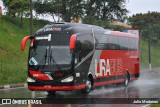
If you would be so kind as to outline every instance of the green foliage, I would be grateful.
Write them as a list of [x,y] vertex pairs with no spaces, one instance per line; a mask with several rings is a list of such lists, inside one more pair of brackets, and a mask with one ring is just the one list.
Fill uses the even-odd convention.
[[64,21],[69,22],[74,18],[77,18],[82,17],[83,13],[84,15],[84,9],[83,11],[84,5],[84,1],[82,0],[75,0],[77,1],[73,0],[48,0],[50,1],[46,0],[36,0],[38,1],[34,1],[34,8],[38,14],[43,14],[47,13],[53,16],[54,19],[55,15],[58,16],[64,20]]
[[35,1],[34,2],[34,7],[35,11],[39,14],[43,14],[48,13],[52,15],[54,17],[55,15],[61,17],[64,21],[69,22],[73,19],[76,18],[86,18],[90,17],[95,18],[98,20],[106,20],[111,19],[109,20],[117,19],[121,20],[123,19],[123,15],[124,17],[128,11],[124,8],[125,0],[49,0],[51,1],[45,0],[37,0]]
[[83,23],[88,24],[90,24],[100,26],[106,28],[108,28],[110,23],[110,21],[105,20],[105,21],[91,17],[86,17],[82,19]]
[[111,20],[116,19],[122,20],[123,19],[123,15],[124,17],[128,11],[125,7],[125,0],[87,0],[86,5],[85,3],[86,7],[85,5],[86,9],[85,7],[86,11],[86,15],[90,17],[94,17],[95,18],[104,20],[109,19]]
[[159,32],[160,26],[160,13],[158,12],[151,12],[153,13],[147,12],[149,13],[142,14],[142,13],[134,15],[131,17],[129,19],[130,22],[134,28],[139,28],[141,30],[141,34],[142,38],[147,40],[149,36],[150,36],[150,37],[152,41],[150,42],[159,42],[160,40],[160,30]]
[[151,106],[149,107],[160,107],[160,104],[151,104]]
[[145,14],[140,13],[132,16],[133,17],[129,17],[129,20],[134,28],[137,28],[142,29],[147,26],[148,28],[149,23],[151,25],[160,23],[160,19],[159,21],[160,17],[160,13],[158,12],[149,12],[147,13],[143,13]]
[[[147,41],[142,38],[140,40],[140,50],[141,56],[140,54],[141,58],[140,57],[141,60],[141,68],[148,68],[149,67],[148,58],[148,41]],[[159,44],[155,43],[153,44],[152,42],[151,49],[151,61],[152,67],[159,67],[160,65],[160,59],[159,61],[160,55],[160,49]]]
[[23,17],[29,16],[29,1],[27,0],[2,0],[4,5],[7,9],[7,15],[11,16],[12,17],[18,16],[21,17],[20,23],[21,21],[21,28],[23,25]]
[[[115,20],[113,19],[123,20],[123,18],[126,14],[128,12],[126,8],[125,7],[125,0],[34,0],[33,3],[34,10],[35,10],[37,14],[50,14],[56,22],[56,20],[55,20],[58,16],[58,21],[61,19],[63,19],[63,21],[70,22],[70,21],[76,19],[74,18],[79,18],[92,17],[97,19],[98,20],[104,20],[102,21],[109,20]],[[27,15],[29,15],[29,0],[2,0],[4,4],[4,5],[7,9],[8,15],[13,17],[18,16],[20,16],[21,18],[21,23],[22,21],[22,17]]]
[[113,25],[111,21],[109,20],[104,20],[98,19],[91,17],[86,17],[82,19],[83,23],[88,24],[90,24],[100,26],[106,29],[109,29],[118,31],[122,31],[124,28],[125,27]]
[[27,0],[2,0],[4,5],[7,9],[8,11],[7,10],[8,14],[8,15],[12,16],[16,16],[16,14],[19,16],[27,15],[29,13],[27,13],[29,10],[29,1]]
[[[27,66],[28,46],[24,52],[21,52],[20,49],[20,44],[23,37],[29,35],[29,19],[24,19],[24,24],[23,29],[20,25],[20,18],[17,17],[13,18],[6,16],[4,16],[0,15],[0,84],[4,84],[19,83],[23,83],[26,81],[27,75]],[[34,32],[38,29],[47,24],[48,22],[41,20],[35,20],[33,21],[34,25]],[[29,46],[29,45],[30,44],[26,45]]]

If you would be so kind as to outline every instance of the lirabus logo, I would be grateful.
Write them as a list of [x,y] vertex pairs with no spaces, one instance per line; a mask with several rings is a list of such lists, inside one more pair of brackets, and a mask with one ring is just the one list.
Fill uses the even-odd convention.
[[120,58],[116,59],[99,59],[99,60],[98,62],[96,58],[95,61],[95,73],[96,77],[104,77],[114,75],[121,75],[122,73],[122,68],[123,70],[122,65],[122,59]]

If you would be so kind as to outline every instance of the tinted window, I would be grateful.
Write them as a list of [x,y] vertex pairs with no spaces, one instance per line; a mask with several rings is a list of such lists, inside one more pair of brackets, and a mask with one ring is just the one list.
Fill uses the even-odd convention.
[[95,35],[96,39],[96,49],[101,50],[106,49],[107,41],[107,35],[103,35],[97,34]]
[[96,35],[96,49],[103,50],[138,50],[138,39],[134,38],[124,37],[119,36],[107,35]]
[[135,38],[134,40],[135,42],[135,49],[138,50],[138,46],[139,42],[138,44],[138,39]]
[[120,46],[119,45],[119,41],[117,36],[108,36],[107,41],[107,49],[110,50],[119,50]]
[[77,39],[80,43],[81,47],[81,50],[93,50],[94,45],[93,40],[93,39],[92,35],[88,34],[81,34],[83,35],[79,35],[78,34]]
[[119,37],[120,50],[128,50],[128,38],[126,37]]
[[134,38],[129,38],[129,49],[132,50],[138,50],[138,41]]
[[94,48],[93,37],[91,34],[81,34],[83,35],[78,35],[77,37],[77,41],[78,41],[80,46],[79,47],[78,51],[75,53],[76,57],[75,61],[76,59],[77,61],[77,63],[81,61],[82,59],[83,58],[87,56],[93,49]]

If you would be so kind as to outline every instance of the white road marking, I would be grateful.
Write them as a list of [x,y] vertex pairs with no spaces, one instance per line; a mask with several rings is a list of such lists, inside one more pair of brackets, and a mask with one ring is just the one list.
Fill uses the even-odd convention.
[[147,105],[141,106],[144,107],[150,107],[150,104],[145,104]]

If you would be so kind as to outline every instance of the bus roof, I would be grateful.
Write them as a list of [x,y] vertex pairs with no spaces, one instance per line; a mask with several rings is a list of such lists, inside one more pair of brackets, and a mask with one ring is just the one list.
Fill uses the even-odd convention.
[[78,29],[77,30],[77,32],[81,29],[92,29],[96,32],[108,32],[105,34],[109,34],[117,36],[123,36],[135,38],[139,38],[139,37],[133,34],[121,32],[119,31],[112,31],[108,29],[104,29],[104,28],[99,26],[86,24],[78,23],[70,23],[64,22],[60,22],[58,23],[51,23],[46,25],[41,29],[37,31],[37,35],[39,33],[51,32],[55,31],[70,30],[72,29],[72,31],[74,27],[75,28],[74,30]]
[[[59,31],[60,33],[60,31],[75,30],[76,29],[78,33],[79,30],[85,29],[89,29],[98,30],[96,29],[100,30],[104,30],[104,28],[99,26],[86,24],[78,23],[73,23],[61,22],[59,23],[51,23],[46,25],[41,29],[40,29],[35,33],[37,34],[49,32],[52,32],[57,31],[55,32]],[[75,29],[73,29],[74,27]]]
[[135,38],[140,38],[138,36],[130,33],[128,33],[117,31],[111,31],[110,33],[111,35],[122,36]]
[[63,22],[60,22],[56,23],[51,23],[46,25],[45,27],[57,26],[61,26],[72,27],[83,27],[87,28],[85,27],[90,28],[91,28],[95,29],[93,28],[98,29],[104,29],[104,28],[99,26],[86,24],[78,23],[71,23]]

